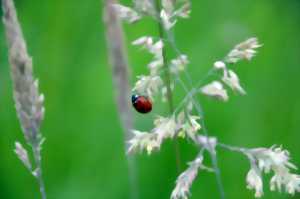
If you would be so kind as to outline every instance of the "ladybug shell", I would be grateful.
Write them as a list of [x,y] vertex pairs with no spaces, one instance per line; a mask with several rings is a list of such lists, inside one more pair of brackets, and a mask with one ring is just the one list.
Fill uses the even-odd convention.
[[136,111],[140,112],[138,113],[143,113],[143,114],[151,112],[152,108],[152,103],[148,97],[136,95],[133,95],[132,98],[132,104]]

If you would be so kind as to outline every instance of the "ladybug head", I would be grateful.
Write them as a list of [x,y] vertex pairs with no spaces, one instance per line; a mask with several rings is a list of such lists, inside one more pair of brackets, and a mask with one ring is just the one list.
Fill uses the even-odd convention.
[[132,95],[131,101],[133,102],[131,103],[135,103],[139,96],[135,94],[136,95]]

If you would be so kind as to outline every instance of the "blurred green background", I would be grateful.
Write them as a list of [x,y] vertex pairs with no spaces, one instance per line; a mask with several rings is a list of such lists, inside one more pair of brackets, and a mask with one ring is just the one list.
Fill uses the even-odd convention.
[[[53,0],[49,1],[31,0],[16,0],[16,5],[30,53],[33,57],[35,74],[40,80],[40,89],[45,95],[46,117],[42,127],[42,132],[47,139],[43,150],[43,169],[49,199],[87,199],[102,198],[109,199],[130,198],[126,157],[123,150],[124,146],[123,136],[114,99],[114,91],[110,68],[108,64],[102,13],[103,4],[101,0]],[[264,45],[253,61],[241,63],[235,68],[248,94],[245,98],[232,94],[229,103],[217,102],[203,97],[199,98],[206,112],[206,121],[210,134],[218,136],[221,142],[239,146],[254,147],[281,144],[291,152],[294,164],[300,166],[300,44],[300,0],[229,0],[223,1],[193,0],[191,19],[179,21],[175,29],[176,39],[178,47],[189,56],[191,63],[188,69],[194,81],[202,78],[212,66],[213,62],[221,58],[237,43],[251,36],[257,36]],[[0,28],[0,199],[20,199],[39,198],[38,188],[34,180],[17,158],[13,151],[15,140],[24,141],[15,112],[3,25]],[[148,199],[164,199],[169,197],[177,176],[172,141],[167,141],[159,151],[151,156],[144,154],[136,154],[139,198]],[[249,168],[249,163],[243,155],[220,150],[218,156],[227,199],[254,198],[254,193],[246,189],[245,176]],[[157,35],[157,26],[149,19],[135,25],[125,25],[133,85],[136,75],[146,73],[146,66],[151,56],[129,45],[132,40],[143,35]],[[215,177],[212,173],[201,172],[192,188],[192,198],[218,198]],[[152,114],[146,115],[135,114],[135,127],[141,130],[149,130],[152,126],[153,117],[157,114],[166,115],[168,108],[157,100]],[[190,144],[181,139],[180,146],[183,162],[192,161],[198,151]],[[265,186],[265,198],[300,198],[299,193],[292,197],[282,194],[269,192],[267,180]],[[184,92],[177,88],[175,99],[178,103]]]

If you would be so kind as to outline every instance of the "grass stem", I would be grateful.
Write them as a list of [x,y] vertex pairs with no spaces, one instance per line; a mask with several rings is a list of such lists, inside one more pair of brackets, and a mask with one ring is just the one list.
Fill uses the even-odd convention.
[[[167,90],[167,100],[169,108],[169,113],[172,114],[173,114],[174,110],[174,105],[172,92],[171,85],[171,77],[170,73],[168,60],[167,55],[166,45],[164,45],[162,49],[163,65],[163,66],[165,69],[165,83]],[[159,20],[158,19],[158,24],[159,36],[162,41],[163,39],[164,41],[166,32],[160,19],[161,3],[161,1],[160,0],[156,0],[157,17]],[[174,139],[174,149],[176,161],[177,171],[180,172],[181,170],[181,157],[180,153],[179,146],[177,139]]]

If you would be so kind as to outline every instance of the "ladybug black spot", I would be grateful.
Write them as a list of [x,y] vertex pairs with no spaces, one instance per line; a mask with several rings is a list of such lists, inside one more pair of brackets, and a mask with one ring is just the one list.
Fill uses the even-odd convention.
[[132,100],[132,104],[134,104],[138,98],[140,96],[136,95],[132,95],[131,102]]

